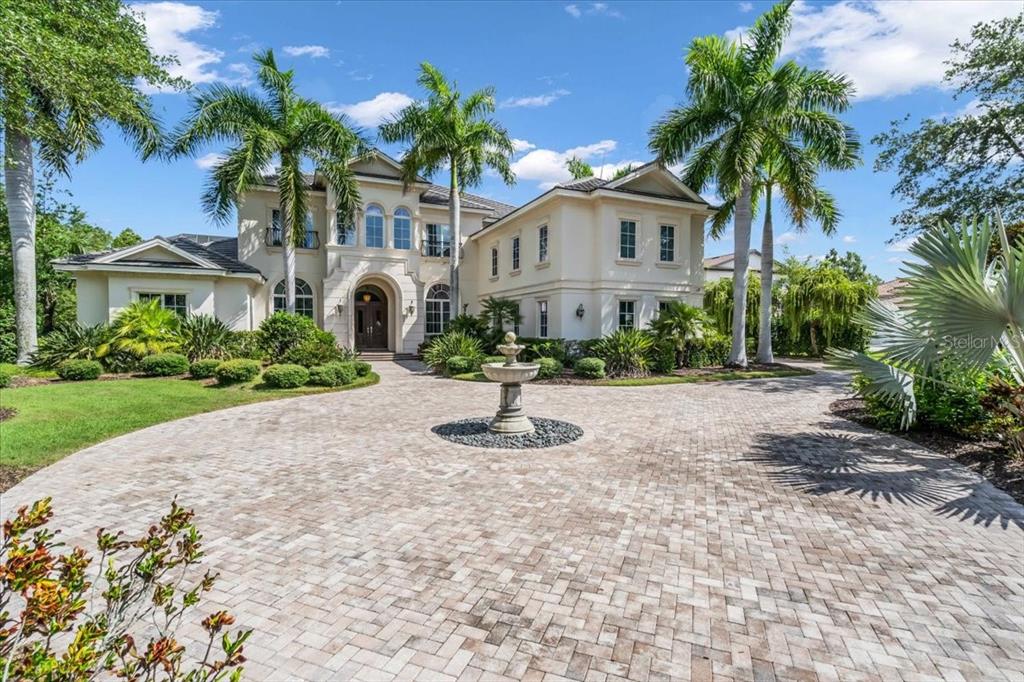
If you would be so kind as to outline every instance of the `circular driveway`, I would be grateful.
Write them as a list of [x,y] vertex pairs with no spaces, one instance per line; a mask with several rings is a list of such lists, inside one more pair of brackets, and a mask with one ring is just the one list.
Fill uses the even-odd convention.
[[51,494],[64,539],[92,550],[97,526],[140,530],[163,514],[173,497],[194,510],[207,547],[206,564],[222,577],[200,609],[229,608],[240,626],[256,628],[246,648],[248,679],[553,679],[1022,679],[1024,664],[1024,507],[956,463],[905,441],[833,417],[827,406],[844,392],[842,376],[829,372],[787,379],[628,388],[525,386],[527,412],[580,424],[585,436],[573,444],[542,450],[485,450],[452,444],[430,432],[437,424],[494,413],[497,386],[439,379],[393,364],[381,364],[382,383],[372,388],[249,405],[159,425],[83,450],[28,478],[3,496],[4,518],[17,506]]

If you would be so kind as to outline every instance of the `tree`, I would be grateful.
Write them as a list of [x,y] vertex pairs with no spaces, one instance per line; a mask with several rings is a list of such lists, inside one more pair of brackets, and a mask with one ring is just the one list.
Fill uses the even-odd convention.
[[[722,197],[735,197],[734,222],[735,245],[734,300],[746,300],[754,188],[758,169],[767,159],[776,158],[783,164],[796,165],[810,152],[820,161],[848,157],[847,147],[856,136],[833,115],[848,108],[851,86],[846,78],[825,71],[805,69],[791,60],[776,65],[785,38],[789,31],[791,0],[782,1],[756,20],[746,41],[730,42],[718,35],[696,38],[690,45],[686,58],[689,75],[687,90],[689,102],[668,112],[650,131],[650,148],[666,163],[685,161],[683,181],[698,192],[714,180]],[[745,366],[747,362],[745,347],[746,326],[743,308],[734,308],[729,366]]]
[[688,305],[679,301],[670,301],[650,323],[650,330],[658,340],[670,344],[675,352],[675,363],[677,367],[686,366],[686,349],[691,342],[703,336],[706,318],[704,311],[697,307]]
[[828,346],[861,347],[865,340],[861,325],[856,322],[858,316],[869,302],[877,296],[877,281],[866,279],[851,279],[841,267],[825,261],[813,266],[791,259],[785,265],[786,280],[780,296],[781,323],[794,347],[807,346],[812,356],[819,357]]
[[159,150],[161,137],[151,104],[141,87],[181,87],[184,82],[170,77],[165,70],[168,60],[157,57],[148,48],[143,23],[118,0],[96,0],[92,2],[58,2],[51,0],[25,0],[0,3],[0,115],[4,132],[4,172],[13,256],[19,363],[27,363],[36,346],[35,166],[37,157],[43,166],[69,176],[71,163],[80,161],[91,151],[102,145],[102,123],[111,122],[121,129],[144,160]]
[[578,157],[572,156],[566,162],[566,167],[574,180],[579,180],[595,176],[593,170],[589,164]]
[[877,284],[880,280],[867,272],[867,267],[862,258],[857,252],[848,251],[844,256],[839,256],[837,250],[833,248],[825,256],[823,260],[827,263],[838,267],[842,269],[848,278],[852,280],[864,280],[871,281]]
[[494,89],[489,87],[473,92],[463,100],[455,82],[448,82],[440,71],[428,62],[423,62],[417,82],[427,91],[427,101],[412,103],[379,128],[381,138],[390,143],[407,143],[409,147],[401,160],[403,180],[407,186],[412,185],[421,173],[430,176],[446,168],[450,176],[449,207],[452,241],[450,264],[450,291],[453,310],[460,311],[459,268],[461,250],[460,191],[479,184],[487,167],[496,171],[506,184],[513,185],[516,179],[508,163],[514,149],[505,128],[495,120],[487,117],[495,111]]
[[141,243],[143,238],[130,228],[124,228],[112,241],[111,247],[115,249],[121,249]]
[[615,171],[613,175],[612,180],[617,180],[630,174],[636,170],[636,167],[632,164],[627,164],[627,165]]
[[893,224],[898,226],[897,238],[916,233],[940,222],[954,222],[957,216],[1000,212],[1007,223],[1024,222],[1024,13],[997,21],[976,24],[968,42],[955,41],[951,46],[953,54],[943,80],[956,90],[955,98],[968,102],[962,113],[923,120],[916,130],[904,130],[909,117],[891,122],[890,129],[871,139],[881,150],[875,162],[875,171],[896,172],[898,180],[891,194],[910,204],[893,218]]
[[325,179],[336,195],[336,208],[341,215],[352,215],[360,201],[357,182],[349,164],[352,157],[365,152],[368,144],[343,115],[330,113],[321,103],[297,95],[294,86],[294,71],[278,69],[272,49],[254,55],[258,70],[257,79],[263,94],[262,98],[241,87],[216,84],[193,96],[190,113],[174,132],[170,148],[171,156],[193,156],[208,142],[228,141],[232,144],[222,161],[213,167],[202,200],[204,210],[217,222],[226,223],[243,196],[256,186],[266,183],[265,170],[278,160],[276,179],[281,209],[281,240],[284,265],[286,311],[295,313],[295,247],[304,242],[310,185],[302,170],[304,162],[311,162],[316,173]]
[[522,319],[518,302],[505,298],[497,298],[490,296],[482,302],[480,318],[489,324],[492,330],[503,332],[505,324],[517,325],[521,323]]

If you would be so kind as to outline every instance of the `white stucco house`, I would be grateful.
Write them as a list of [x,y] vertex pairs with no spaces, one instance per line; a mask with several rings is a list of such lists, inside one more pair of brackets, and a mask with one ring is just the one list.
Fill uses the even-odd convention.
[[[703,262],[705,282],[709,283],[726,278],[732,279],[735,268],[735,253],[729,253],[723,255],[706,258]],[[759,275],[761,268],[761,253],[753,248],[749,253],[748,276],[754,277]]]
[[[525,336],[577,339],[598,337],[624,326],[643,326],[654,317],[663,301],[682,300],[699,306],[703,291],[703,225],[714,209],[661,165],[652,162],[617,180],[587,179],[559,185],[518,208],[465,192],[461,204],[463,264],[460,269],[464,310],[479,313],[481,302],[491,296],[518,301],[523,319],[518,331]],[[379,151],[353,163],[363,204],[354,217],[338,216],[333,194],[318,177],[309,177],[312,198],[305,245],[297,250],[297,309],[337,336],[340,344],[365,351],[414,352],[425,338],[441,333],[453,312],[448,293],[448,189],[423,180],[404,191],[397,162]],[[268,176],[266,186],[253,191],[240,204],[236,237],[186,234],[150,239],[136,246],[109,252],[74,256],[54,263],[74,276],[78,289],[78,318],[83,325],[107,322],[132,301],[153,298],[183,314],[213,314],[235,330],[254,330],[263,319],[284,306],[282,260],[275,179]]]

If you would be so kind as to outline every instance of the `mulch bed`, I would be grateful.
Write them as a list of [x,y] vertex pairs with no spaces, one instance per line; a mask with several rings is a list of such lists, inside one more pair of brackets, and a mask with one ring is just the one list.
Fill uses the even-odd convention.
[[[20,467],[0,465],[0,493],[5,492],[22,480],[26,478],[37,470],[30,467]],[[5,515],[9,511],[5,509]]]
[[[972,439],[946,431],[929,428],[892,433],[950,458],[971,469],[1008,494],[1019,503],[1024,504],[1024,461],[1013,461],[1007,448],[997,441]],[[868,413],[864,400],[856,398],[835,401],[829,407],[833,414],[872,428],[880,429],[875,419]]]
[[16,408],[4,407],[0,407],[0,422],[1,422],[14,416],[17,412]]

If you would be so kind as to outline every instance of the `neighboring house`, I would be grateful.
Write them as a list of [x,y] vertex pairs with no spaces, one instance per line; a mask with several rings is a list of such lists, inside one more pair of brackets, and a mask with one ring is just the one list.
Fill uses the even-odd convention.
[[[461,199],[464,262],[460,270],[464,308],[474,314],[489,295],[520,302],[522,335],[580,339],[601,336],[621,326],[643,326],[653,318],[662,302],[678,299],[699,305],[702,295],[703,224],[713,209],[661,165],[650,163],[615,182],[592,178],[556,187],[518,208],[465,192]],[[334,196],[319,177],[308,177],[312,189],[306,241],[296,252],[297,309],[334,334],[342,346],[412,354],[425,338],[441,333],[452,316],[448,285],[450,245],[447,189],[421,179],[404,192],[398,163],[379,151],[353,163],[363,204],[352,219],[337,215]],[[267,184],[246,195],[238,208],[238,237],[181,234],[106,253],[75,256],[54,263],[56,268],[73,273],[78,287],[78,318],[83,325],[107,322],[132,301],[153,298],[183,314],[213,314],[235,330],[250,330],[285,304],[278,199],[273,177],[266,177]]]
[[[722,279],[733,277],[735,257],[733,253],[713,257],[705,258],[703,262],[705,281],[709,283]],[[759,276],[761,268],[761,255],[759,251],[752,249],[749,254],[748,276]]]
[[902,303],[904,296],[903,290],[909,282],[904,278],[896,278],[891,280],[883,282],[877,286],[877,293],[879,300],[898,306]]

